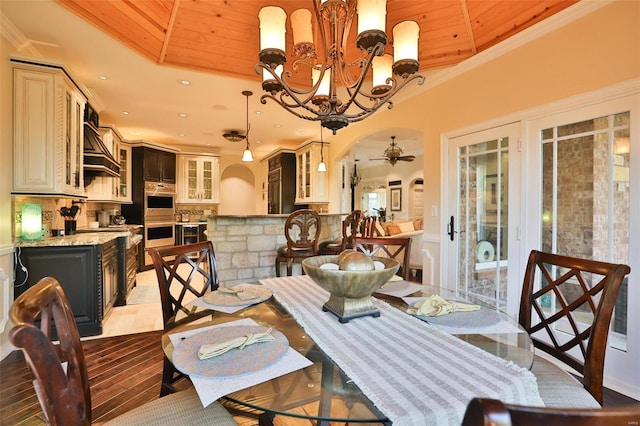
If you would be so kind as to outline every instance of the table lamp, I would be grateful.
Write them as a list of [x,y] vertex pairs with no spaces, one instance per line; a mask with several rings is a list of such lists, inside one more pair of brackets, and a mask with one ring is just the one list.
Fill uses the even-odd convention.
[[22,204],[22,230],[21,237],[25,240],[38,240],[42,239],[42,208],[40,204]]

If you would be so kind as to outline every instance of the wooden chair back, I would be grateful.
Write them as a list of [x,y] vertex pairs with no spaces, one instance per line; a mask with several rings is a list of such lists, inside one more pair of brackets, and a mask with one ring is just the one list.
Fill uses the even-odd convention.
[[208,291],[216,290],[219,286],[214,249],[211,241],[206,241],[167,248],[159,250],[153,249],[148,250],[152,259],[158,281],[163,315],[164,330],[167,331],[177,326],[211,314],[212,311],[187,307],[188,302],[194,298],[202,297]]
[[361,210],[353,210],[342,222],[342,250],[352,247],[353,243],[353,238],[358,232],[358,228],[362,213]]
[[284,230],[287,243],[287,248],[290,254],[297,250],[313,250],[313,255],[317,255],[321,228],[319,215],[316,211],[308,209],[301,209],[293,212],[286,218]]
[[368,216],[364,218],[361,231],[361,237],[366,238],[372,238],[376,236],[375,231],[375,225],[377,218],[374,216]]
[[[84,353],[72,310],[61,286],[55,278],[45,277],[18,297],[13,303],[9,312],[9,318],[14,325],[8,334],[13,345],[23,350],[27,362],[34,376],[33,384],[48,425],[91,425],[91,400],[89,382]],[[52,325],[54,326],[60,343],[54,344],[51,340]],[[40,320],[39,328],[36,322],[38,316]]]
[[398,275],[403,277],[405,280],[409,280],[410,276],[409,264],[411,243],[411,238],[397,237],[386,237],[364,238],[354,236],[353,251],[360,251],[370,256],[387,257],[397,260],[400,264]]
[[[531,336],[535,347],[546,352],[583,375],[583,385],[601,405],[602,404],[603,372],[607,340],[612,314],[621,284],[626,275],[630,273],[629,266],[546,253],[534,250],[530,254],[524,278],[519,315],[519,323]],[[538,276],[540,280],[540,290],[534,290]],[[576,348],[582,358],[575,356]]]
[[628,425],[637,424],[640,417],[640,404],[616,407],[595,409],[575,409],[532,407],[508,404],[492,399],[475,398],[468,404],[463,421],[461,426],[509,426],[513,425],[522,426],[588,426],[611,425]]

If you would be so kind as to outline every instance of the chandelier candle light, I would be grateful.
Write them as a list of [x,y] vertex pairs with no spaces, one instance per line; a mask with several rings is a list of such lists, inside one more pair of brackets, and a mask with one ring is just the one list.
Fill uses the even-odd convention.
[[[385,104],[392,108],[391,98],[411,81],[416,80],[419,85],[423,84],[424,77],[415,73],[419,70],[418,53],[419,25],[413,21],[404,21],[393,27],[393,58],[384,52],[387,44],[386,24],[386,0],[312,0],[314,8],[314,23],[312,27],[312,13],[306,9],[295,10],[291,15],[294,45],[292,70],[296,73],[306,71],[311,78],[311,87],[293,87],[289,81],[293,72],[284,70],[284,65],[287,61],[285,39],[286,14],[283,9],[273,6],[264,7],[259,11],[260,27],[260,46],[259,61],[254,69],[263,76],[262,88],[268,93],[260,97],[263,105],[270,98],[288,111],[301,118],[319,122],[334,133],[351,123],[363,120]],[[347,41],[356,13],[358,17],[358,33],[356,45],[360,52],[359,57],[354,60],[348,59]],[[363,85],[372,68],[372,89],[366,89]],[[314,42],[313,31],[314,26],[321,44]],[[341,100],[338,94],[338,87],[347,98]]]

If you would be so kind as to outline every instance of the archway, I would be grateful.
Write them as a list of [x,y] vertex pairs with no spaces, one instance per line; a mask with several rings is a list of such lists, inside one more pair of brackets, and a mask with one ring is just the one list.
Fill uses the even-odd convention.
[[218,215],[245,215],[256,214],[256,196],[255,177],[249,168],[240,164],[234,164],[225,168],[221,175],[220,190],[220,204],[218,211]]

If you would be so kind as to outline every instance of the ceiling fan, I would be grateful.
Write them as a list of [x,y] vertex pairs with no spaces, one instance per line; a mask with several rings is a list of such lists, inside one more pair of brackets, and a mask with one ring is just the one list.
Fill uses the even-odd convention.
[[229,130],[224,132],[222,136],[226,139],[231,142],[238,142],[243,140],[247,137],[243,134],[242,134],[237,130]]
[[390,146],[385,149],[384,153],[382,158],[372,158],[369,160],[383,160],[389,162],[393,167],[397,161],[405,161],[409,162],[414,161],[416,157],[413,155],[403,155],[403,150],[396,144],[395,140],[395,136],[391,136],[391,142]]

